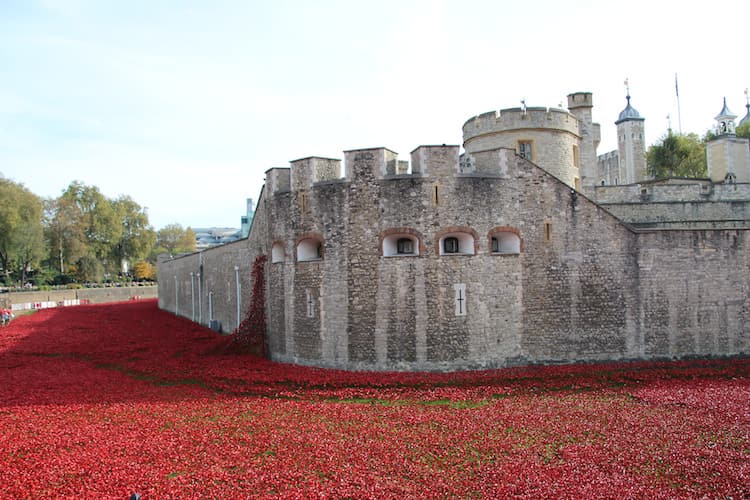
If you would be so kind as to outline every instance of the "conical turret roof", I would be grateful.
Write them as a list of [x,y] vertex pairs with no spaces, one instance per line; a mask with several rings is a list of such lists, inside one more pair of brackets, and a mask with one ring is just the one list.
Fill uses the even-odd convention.
[[640,115],[636,109],[631,106],[630,101],[630,95],[626,96],[627,101],[627,105],[625,109],[620,113],[618,119],[615,123],[616,125],[622,122],[629,120],[644,120]]
[[750,103],[749,103],[747,104],[746,105],[746,115],[740,120],[739,125],[745,125],[746,123],[750,123]]
[[724,97],[723,103],[723,107],[719,114],[715,118],[715,120],[720,121],[728,119],[732,120],[738,116],[733,114],[728,108],[726,101],[726,97]]

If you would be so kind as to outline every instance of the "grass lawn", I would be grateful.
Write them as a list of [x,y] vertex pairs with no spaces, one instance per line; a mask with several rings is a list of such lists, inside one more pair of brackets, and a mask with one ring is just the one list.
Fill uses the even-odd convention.
[[537,367],[447,374],[355,373],[278,364],[232,350],[231,339],[157,309],[155,300],[138,302],[44,310],[17,318],[0,333],[0,498],[126,498],[135,491],[144,499],[191,498],[744,498],[750,497],[750,359]]

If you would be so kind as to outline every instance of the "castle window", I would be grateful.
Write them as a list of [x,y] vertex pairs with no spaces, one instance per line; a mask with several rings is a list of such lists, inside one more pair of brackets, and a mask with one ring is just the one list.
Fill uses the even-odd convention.
[[314,238],[303,238],[297,245],[297,262],[303,262],[321,260],[323,256],[323,244],[321,240]]
[[406,254],[413,254],[414,245],[413,241],[409,238],[399,238],[397,241],[397,254],[403,255]]
[[543,232],[543,238],[545,242],[550,242],[552,238],[552,223],[548,221],[544,221]]
[[411,257],[420,255],[421,235],[413,229],[405,227],[399,228],[391,228],[386,230],[381,233],[381,254],[385,257]]
[[533,150],[531,141],[518,141],[518,154],[523,158],[529,160],[533,160]]
[[494,254],[520,254],[521,242],[519,235],[514,232],[508,231],[499,231],[494,233],[491,239],[491,252]]
[[280,263],[285,261],[285,252],[283,244],[279,242],[275,242],[272,246],[271,255],[271,263]]
[[492,253],[505,253],[516,254],[521,253],[521,237],[520,239],[516,233],[497,233],[492,239]]
[[443,240],[443,253],[459,253],[459,240],[455,237],[448,237]]
[[453,233],[445,236],[439,243],[440,255],[474,255],[475,249],[474,237],[469,233]]
[[441,231],[437,234],[434,241],[436,254],[441,255],[456,256],[454,255],[472,256],[476,254],[477,247],[476,246],[477,235],[475,231],[469,227],[461,226],[452,226]]
[[573,145],[572,147],[573,157],[573,166],[577,168],[578,166],[579,168],[579,150],[577,145]]
[[432,199],[433,205],[439,205],[440,200],[439,197],[439,185],[437,184],[433,184],[432,189]]

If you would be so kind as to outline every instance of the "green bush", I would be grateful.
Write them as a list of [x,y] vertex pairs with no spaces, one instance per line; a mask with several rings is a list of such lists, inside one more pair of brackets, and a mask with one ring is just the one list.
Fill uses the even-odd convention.
[[58,274],[54,277],[53,281],[53,285],[67,285],[74,282],[75,281],[74,277],[68,274]]

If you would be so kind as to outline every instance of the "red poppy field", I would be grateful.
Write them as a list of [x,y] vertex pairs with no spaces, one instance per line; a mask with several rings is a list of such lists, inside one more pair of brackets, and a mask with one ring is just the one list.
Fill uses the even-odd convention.
[[17,319],[0,332],[0,498],[127,498],[135,491],[144,498],[622,498],[750,498],[750,359],[537,367],[449,374],[353,373],[277,364],[231,350],[230,339],[158,310],[155,301],[45,310]]

